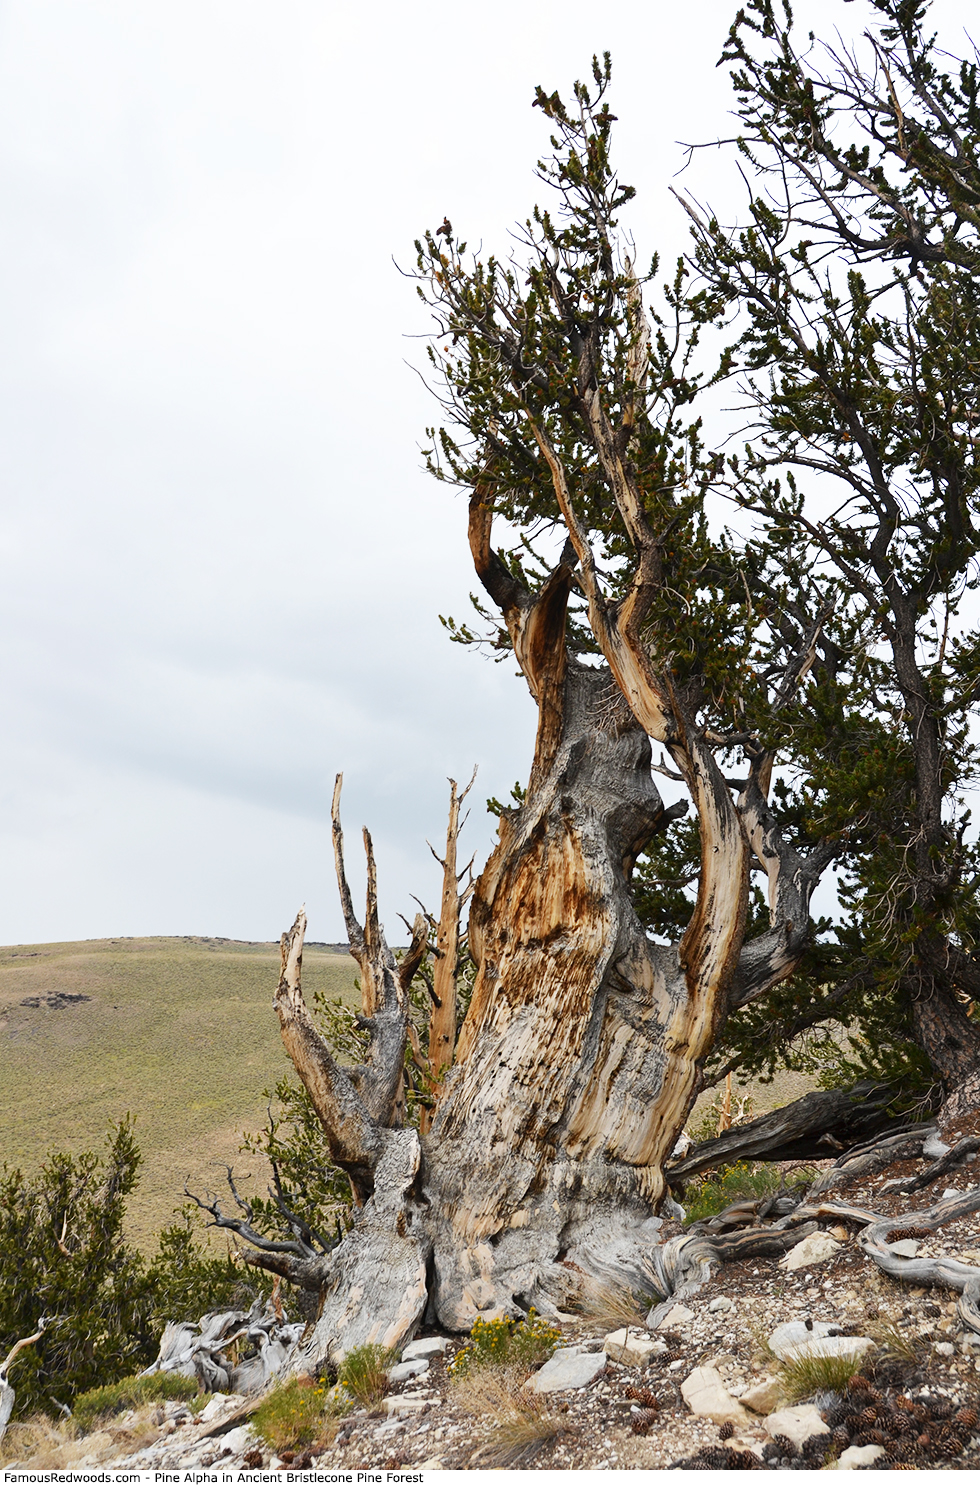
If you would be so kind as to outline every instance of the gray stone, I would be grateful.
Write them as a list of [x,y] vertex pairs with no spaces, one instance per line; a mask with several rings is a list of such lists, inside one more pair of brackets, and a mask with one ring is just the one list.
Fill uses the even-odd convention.
[[884,1452],[883,1447],[874,1444],[860,1447],[850,1446],[844,1450],[839,1459],[836,1468],[840,1470],[854,1470],[864,1468],[874,1463]]
[[388,1379],[391,1384],[396,1384],[414,1377],[423,1375],[429,1371],[429,1363],[426,1359],[404,1360],[391,1368],[388,1373]]
[[691,1412],[698,1416],[706,1417],[718,1422],[730,1421],[740,1424],[749,1422],[749,1416],[744,1409],[728,1392],[718,1371],[713,1366],[703,1366],[694,1369],[681,1385],[682,1395]]
[[801,1346],[815,1338],[828,1336],[832,1331],[840,1328],[824,1322],[815,1322],[811,1328],[801,1321],[788,1321],[777,1326],[770,1336],[768,1343],[771,1350],[781,1360],[785,1360]]
[[605,1336],[603,1348],[607,1356],[612,1360],[622,1364],[639,1367],[652,1355],[664,1355],[668,1348],[664,1341],[655,1341],[628,1328],[624,1328]]
[[757,1414],[769,1414],[783,1398],[782,1384],[777,1379],[767,1375],[757,1383],[747,1388],[739,1397],[740,1402]]
[[902,1239],[888,1245],[889,1250],[892,1254],[903,1257],[914,1258],[922,1245],[919,1241],[912,1239]]
[[780,1262],[780,1266],[787,1271],[793,1271],[817,1265],[826,1261],[832,1257],[839,1251],[841,1244],[827,1233],[815,1232],[805,1238],[788,1251]]
[[531,1377],[524,1386],[530,1391],[542,1394],[565,1390],[584,1388],[594,1381],[606,1369],[606,1357],[603,1352],[590,1353],[563,1349],[555,1352],[542,1368]]
[[794,1358],[813,1357],[838,1357],[858,1360],[875,1347],[875,1343],[872,1339],[865,1337],[836,1336],[818,1337],[797,1347],[792,1353]]
[[685,1325],[695,1318],[694,1312],[682,1304],[676,1303],[658,1324],[657,1329],[664,1330],[670,1329]]
[[733,1306],[733,1302],[728,1296],[720,1295],[715,1298],[708,1304],[708,1313],[719,1313],[729,1311]]
[[450,1343],[448,1338],[436,1336],[419,1339],[411,1342],[404,1347],[401,1354],[401,1362],[405,1362],[428,1358],[445,1353]]
[[771,1414],[765,1418],[763,1425],[772,1438],[779,1435],[789,1438],[799,1450],[807,1438],[817,1435],[827,1434],[831,1431],[823,1420],[817,1407],[811,1404],[805,1404],[785,1408]]

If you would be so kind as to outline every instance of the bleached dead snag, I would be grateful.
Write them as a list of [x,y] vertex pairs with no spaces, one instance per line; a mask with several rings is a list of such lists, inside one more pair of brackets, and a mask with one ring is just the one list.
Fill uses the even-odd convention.
[[21,1351],[34,1344],[40,1339],[49,1321],[42,1319],[36,1332],[31,1336],[19,1339],[13,1346],[0,1366],[0,1440],[2,1440],[11,1416],[16,1394],[9,1380],[9,1371],[14,1361]]
[[[460,828],[460,812],[476,778],[475,768],[468,785],[461,793],[455,780],[450,779],[450,803],[444,858],[432,853],[444,870],[439,919],[436,928],[435,960],[432,978],[432,1005],[429,1017],[427,1055],[423,1058],[420,1049],[416,1050],[416,1059],[426,1079],[427,1087],[434,1105],[438,1101],[445,1077],[454,1061],[458,1019],[457,982],[461,938],[460,923],[462,909],[472,892],[472,882],[460,892],[460,883],[470,872],[472,864],[457,872],[458,839]],[[420,1130],[424,1135],[432,1125],[431,1108],[423,1108],[420,1121]]]
[[264,1391],[285,1368],[305,1327],[302,1322],[291,1324],[260,1299],[249,1312],[237,1311],[214,1312],[203,1316],[199,1322],[168,1323],[162,1335],[158,1357],[140,1376],[149,1376],[159,1372],[171,1372],[198,1380],[206,1391],[231,1391],[248,1395]]

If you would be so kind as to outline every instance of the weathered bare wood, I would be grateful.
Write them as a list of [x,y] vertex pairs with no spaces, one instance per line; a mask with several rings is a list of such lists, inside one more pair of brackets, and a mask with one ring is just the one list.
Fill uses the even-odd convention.
[[337,1065],[326,1043],[312,1021],[301,988],[302,948],[306,925],[305,911],[301,909],[290,931],[281,938],[282,969],[273,1004],[278,1016],[283,1044],[305,1086],[327,1136],[332,1158],[349,1175],[356,1200],[364,1201],[373,1187],[373,1171],[381,1155],[382,1144],[378,1127],[365,1106],[347,1073]]
[[859,1237],[859,1243],[880,1269],[891,1277],[911,1284],[949,1288],[958,1292],[957,1313],[967,1328],[980,1333],[980,1268],[943,1257],[936,1258],[902,1257],[894,1253],[889,1246],[890,1234],[897,1229],[911,1227],[932,1232],[946,1223],[980,1210],[980,1185],[967,1193],[945,1200],[924,1211],[904,1213],[899,1217],[882,1218],[867,1227]]
[[421,1321],[427,1302],[427,1267],[432,1245],[426,1229],[425,1212],[415,1193],[422,1150],[416,1130],[385,1131],[385,1153],[376,1170],[373,1194],[344,1240],[326,1259],[320,1315],[293,1362],[296,1368],[314,1367],[327,1357],[335,1363],[356,1345],[375,1344],[397,1349],[413,1335]]
[[[259,1299],[249,1312],[234,1310],[206,1314],[198,1322],[168,1323],[164,1329],[157,1358],[141,1375],[147,1376],[160,1372],[172,1372],[199,1380],[206,1391],[233,1391],[248,1395],[266,1391],[273,1380],[285,1370],[306,1327],[303,1322],[289,1322],[271,1306]],[[233,1358],[244,1352],[241,1362]]]
[[834,1166],[823,1172],[812,1183],[809,1194],[811,1199],[832,1190],[840,1190],[884,1169],[896,1161],[920,1156],[926,1139],[934,1130],[934,1126],[919,1126],[901,1133],[884,1136],[872,1145],[849,1151],[838,1159]]
[[647,1326],[656,1329],[676,1302],[692,1296],[726,1263],[757,1257],[776,1257],[786,1252],[804,1237],[817,1230],[817,1223],[811,1220],[789,1232],[756,1227],[730,1234],[708,1236],[701,1234],[679,1236],[653,1250],[652,1258],[658,1280],[658,1288],[665,1298],[652,1307],[647,1317]]
[[39,1328],[33,1335],[19,1339],[13,1346],[0,1366],[0,1440],[2,1440],[10,1419],[15,1401],[15,1392],[9,1381],[9,1371],[14,1361],[21,1351],[34,1344],[40,1339],[48,1322],[43,1319],[39,1322]]
[[881,1193],[897,1192],[908,1194],[924,1189],[954,1168],[964,1163],[968,1156],[980,1150],[980,1138],[968,1137],[961,1140],[923,1171],[887,1182],[881,1188]]
[[[460,812],[476,778],[475,767],[470,781],[461,793],[455,780],[450,779],[450,802],[444,857],[435,857],[443,869],[443,877],[439,918],[436,928],[435,961],[433,968],[432,1000],[428,1028],[428,1047],[423,1069],[429,1094],[434,1104],[441,1095],[445,1077],[454,1060],[458,1019],[457,983],[461,936],[460,919],[462,908],[472,892],[472,882],[460,893],[460,882],[469,873],[469,867],[457,871]],[[420,1130],[424,1135],[431,1126],[432,1108],[426,1106],[421,1112]],[[422,1062],[421,1054],[417,1052],[416,1061]]]
[[370,832],[363,830],[367,870],[366,910],[363,928],[355,916],[345,870],[340,805],[343,775],[337,774],[332,804],[332,828],[337,878],[352,957],[357,961],[361,974],[362,1012],[358,1025],[370,1034],[364,1062],[347,1073],[371,1119],[384,1128],[401,1126],[404,1116],[404,1064],[409,1018],[408,988],[426,953],[428,930],[424,915],[418,914],[413,925],[411,945],[399,965],[387,942],[378,912],[376,864]]
[[[883,1112],[893,1097],[893,1090],[863,1080],[848,1090],[817,1090],[774,1111],[731,1129],[690,1149],[683,1158],[667,1167],[671,1182],[680,1182],[716,1165],[732,1163],[737,1160],[779,1161],[793,1159],[822,1158],[866,1138],[870,1130],[895,1122]],[[922,1139],[927,1135],[926,1126],[920,1126]]]

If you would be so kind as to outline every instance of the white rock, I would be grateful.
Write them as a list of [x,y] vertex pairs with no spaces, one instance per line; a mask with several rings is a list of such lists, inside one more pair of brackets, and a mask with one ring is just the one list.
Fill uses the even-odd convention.
[[801,1321],[787,1321],[776,1327],[769,1337],[768,1344],[773,1353],[782,1361],[795,1352],[798,1347],[817,1337],[826,1337],[835,1327],[825,1322],[815,1322],[811,1328]]
[[733,1302],[728,1296],[720,1295],[715,1298],[708,1304],[708,1313],[718,1313],[730,1310],[733,1306]]
[[415,1359],[401,1362],[391,1367],[388,1373],[389,1383],[396,1384],[416,1376],[421,1376],[429,1371],[429,1362],[424,1359]]
[[254,1441],[255,1436],[251,1425],[245,1424],[233,1429],[221,1436],[220,1442],[225,1452],[236,1453],[245,1448]]
[[888,1245],[889,1251],[893,1254],[898,1256],[911,1258],[915,1257],[922,1245],[919,1241],[912,1239],[902,1239]]
[[935,1342],[933,1348],[936,1353],[940,1355],[949,1357],[955,1355],[955,1347],[953,1343],[949,1342]]
[[841,1244],[827,1233],[817,1232],[810,1235],[794,1246],[780,1261],[780,1266],[787,1271],[793,1271],[822,1263],[833,1257],[840,1250]]
[[740,1401],[756,1414],[769,1414],[781,1401],[783,1394],[781,1384],[777,1379],[767,1375],[757,1383],[747,1388],[740,1396]]
[[835,1336],[829,1336],[814,1339],[795,1348],[792,1354],[794,1359],[806,1357],[842,1357],[858,1360],[870,1350],[874,1349],[875,1342],[867,1337]]
[[438,1406],[442,1399],[432,1398],[387,1397],[381,1406],[390,1417],[418,1413],[428,1406]]
[[673,1306],[660,1322],[656,1329],[663,1330],[676,1328],[687,1324],[695,1318],[694,1312],[682,1304],[678,1303]]
[[860,1447],[850,1446],[844,1450],[839,1459],[836,1468],[840,1470],[855,1470],[871,1465],[884,1453],[883,1447],[873,1444]]
[[819,1410],[812,1403],[785,1408],[772,1413],[764,1419],[763,1426],[771,1437],[782,1435],[790,1439],[799,1450],[807,1438],[817,1435],[830,1433],[830,1429],[821,1417]]
[[945,1188],[940,1199],[944,1200],[951,1199],[959,1196],[963,1193],[954,1188]]
[[563,1349],[556,1352],[525,1384],[527,1389],[536,1393],[545,1393],[586,1387],[606,1369],[606,1357],[603,1352],[593,1353],[573,1352]]
[[748,1423],[749,1416],[744,1409],[728,1392],[718,1371],[711,1365],[695,1368],[681,1385],[682,1397],[693,1414],[721,1422],[729,1420],[738,1424]]
[[409,1342],[401,1352],[401,1362],[406,1362],[421,1359],[428,1358],[445,1353],[450,1343],[448,1337],[429,1337]]
[[229,1405],[237,1405],[242,1399],[236,1394],[215,1393],[196,1418],[197,1423],[206,1424],[214,1422],[228,1409]]
[[646,1338],[625,1327],[606,1336],[603,1345],[604,1352],[610,1359],[619,1363],[639,1367],[652,1355],[664,1355],[668,1348],[665,1342]]
[[442,1456],[435,1455],[412,1466],[413,1471],[436,1470],[444,1470],[445,1466]]
[[925,1141],[922,1148],[923,1156],[931,1160],[936,1160],[949,1151],[951,1147],[943,1142],[936,1129]]

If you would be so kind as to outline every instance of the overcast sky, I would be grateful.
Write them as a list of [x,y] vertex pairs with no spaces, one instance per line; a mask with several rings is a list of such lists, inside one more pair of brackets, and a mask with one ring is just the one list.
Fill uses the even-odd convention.
[[[151,933],[276,938],[305,899],[313,939],[342,937],[330,857],[329,802],[335,771],[345,771],[344,817],[356,897],[361,893],[360,826],[374,831],[385,919],[396,942],[413,892],[436,905],[437,873],[424,843],[444,830],[448,774],[463,779],[479,763],[468,849],[485,856],[495,828],[482,803],[527,774],[535,717],[512,664],[496,666],[447,642],[438,613],[466,618],[473,579],[465,538],[465,502],[424,475],[418,450],[435,410],[409,362],[422,365],[422,311],[391,259],[411,265],[413,239],[448,213],[459,232],[498,250],[538,195],[532,164],[546,146],[547,122],[529,108],[535,83],[566,89],[596,51],[612,50],[621,173],[642,192],[632,223],[641,255],[680,250],[684,229],[666,189],[684,159],[675,141],[728,133],[728,79],[713,67],[736,5],[719,1],[500,0],[425,11],[413,6],[267,0],[14,0],[0,5],[0,685],[0,942],[17,943]],[[683,179],[702,197],[732,199],[732,165],[704,152]],[[819,15],[853,31],[866,7],[826,0]],[[970,6],[948,0],[935,8],[955,39]]]

